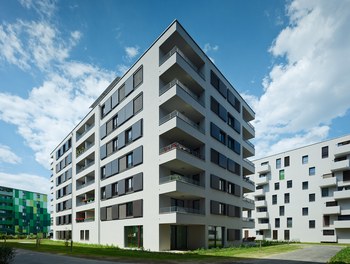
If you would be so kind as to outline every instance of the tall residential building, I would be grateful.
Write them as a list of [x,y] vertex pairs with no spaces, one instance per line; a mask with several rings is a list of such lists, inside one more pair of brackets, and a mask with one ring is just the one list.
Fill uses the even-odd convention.
[[45,194],[37,193],[0,186],[0,232],[3,234],[10,234],[15,235],[44,233],[42,234],[47,235],[49,232],[50,220],[50,216],[47,209],[47,195]]
[[53,213],[54,239],[63,239],[71,236],[74,241],[103,244],[112,244],[121,247],[143,247],[154,251],[176,249],[191,249],[205,247],[230,245],[241,241],[242,227],[253,227],[253,223],[242,218],[242,211],[254,209],[253,201],[242,196],[254,190],[254,184],[245,176],[254,173],[254,164],[245,159],[254,155],[254,147],[249,141],[255,133],[250,121],[254,119],[254,112],[178,22],[174,21],[156,40],[150,47],[121,78],[116,78],[93,104],[89,113],[56,148],[52,153]]
[[299,240],[303,242],[329,242],[350,243],[350,135],[342,137],[307,146],[260,159],[254,161],[256,170],[254,177],[256,188],[254,193],[256,210],[252,213],[255,220],[255,230],[251,230],[244,236],[255,236],[259,239],[276,240]]

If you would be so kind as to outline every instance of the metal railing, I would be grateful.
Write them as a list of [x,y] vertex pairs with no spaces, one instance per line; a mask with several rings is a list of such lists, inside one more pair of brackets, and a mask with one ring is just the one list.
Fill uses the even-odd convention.
[[247,203],[255,204],[255,201],[252,199],[245,197],[244,196],[243,201],[249,202]]
[[247,222],[254,222],[256,221],[252,218],[246,217],[242,217],[242,221]]
[[94,183],[96,181],[94,180],[90,181],[89,181],[83,184],[79,185],[76,186],[76,190],[78,190],[82,188],[90,185]]
[[88,162],[83,166],[77,169],[76,172],[77,174],[81,172],[91,166],[94,165],[94,161],[89,161],[91,162]]
[[254,149],[255,149],[255,147],[253,143],[252,143],[248,140],[244,140],[244,142],[245,142]]
[[86,201],[78,202],[76,204],[77,208],[79,206],[81,206],[93,203],[95,200],[96,199],[87,199]]
[[76,141],[77,141],[85,135],[86,133],[92,129],[93,126],[94,128],[94,124],[90,125],[87,125],[85,128],[84,132],[80,134],[79,135],[77,131],[76,137]]
[[247,177],[243,177],[243,180],[252,185],[255,186],[255,185],[254,181],[251,180]]
[[193,214],[197,214],[204,215],[204,211],[199,209],[195,209],[186,207],[175,206],[172,206],[168,207],[161,207],[160,210],[160,214],[176,212],[177,213]]
[[162,57],[160,64],[161,65],[170,58],[173,54],[178,53],[184,60],[193,70],[197,72],[200,77],[205,80],[205,78],[204,74],[200,71],[198,67],[194,65],[180,49],[176,46],[174,46],[171,50]]
[[254,131],[255,131],[255,127],[249,122],[246,122],[250,128]]
[[203,106],[204,106],[204,103],[202,99],[188,88],[187,86],[182,83],[177,79],[175,79],[173,80],[161,88],[159,92],[159,96],[160,96],[166,92],[174,86],[177,85],[183,90],[200,104]]
[[95,221],[95,218],[93,217],[89,217],[87,218],[76,218],[76,222],[79,223],[86,222],[90,222]]
[[255,167],[254,163],[247,159],[243,159],[243,161],[254,167]]
[[184,146],[176,142],[175,142],[171,144],[161,148],[160,150],[160,154],[163,154],[174,149],[177,149],[188,153],[200,159],[205,160],[204,156],[197,152],[198,151],[191,150],[191,149]]
[[159,124],[161,125],[170,120],[173,118],[177,117],[179,118],[196,129],[200,132],[204,134],[205,134],[204,130],[197,124],[181,113],[179,111],[175,110],[174,111],[169,114],[168,114],[160,119]]
[[160,184],[161,184],[173,181],[178,181],[191,184],[198,186],[204,187],[203,183],[202,186],[199,181],[191,179],[191,178],[183,176],[176,174],[172,174],[174,175],[171,175],[163,177],[160,178]]
[[85,146],[81,147],[78,147],[77,151],[76,152],[76,156],[77,158],[83,154],[87,151],[93,146],[94,146],[94,142],[92,143],[87,143],[85,148]]

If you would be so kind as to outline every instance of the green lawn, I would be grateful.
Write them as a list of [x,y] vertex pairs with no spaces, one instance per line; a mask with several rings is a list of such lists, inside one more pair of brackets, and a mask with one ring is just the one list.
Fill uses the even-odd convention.
[[163,263],[167,260],[171,261],[175,260],[180,261],[209,261],[213,262],[234,261],[235,259],[246,258],[255,258],[295,250],[300,248],[303,246],[296,244],[288,244],[269,246],[260,248],[258,247],[242,248],[244,247],[218,249],[198,250],[181,253],[157,252],[151,252],[143,250],[134,250],[120,249],[116,247],[110,246],[91,245],[78,243],[73,243],[73,251],[71,252],[69,247],[65,246],[64,242],[60,241],[42,240],[40,246],[36,248],[35,240],[8,240],[7,243],[13,247],[30,250],[81,257],[85,257],[98,259],[121,260],[136,260],[139,262],[153,262],[158,261]]
[[350,247],[346,247],[340,251],[334,256],[330,259],[329,263],[334,264],[341,264],[350,263]]

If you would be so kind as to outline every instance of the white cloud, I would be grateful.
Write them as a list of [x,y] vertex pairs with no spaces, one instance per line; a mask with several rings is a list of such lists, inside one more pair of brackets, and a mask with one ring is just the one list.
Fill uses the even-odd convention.
[[24,7],[28,9],[32,9],[42,18],[50,18],[56,10],[55,1],[51,0],[19,0],[20,4]]
[[127,71],[129,68],[130,67],[124,64],[118,64],[117,67],[117,74],[118,72],[119,76],[123,76]]
[[125,47],[125,49],[126,57],[127,61],[131,61],[132,60],[139,54],[139,49],[141,49],[137,46],[133,46],[135,47],[129,46],[131,47]]
[[[20,174],[16,174],[4,173],[0,172],[0,186],[4,186],[17,189],[21,189],[29,191],[47,194],[49,194],[49,189],[50,183],[48,178],[35,175],[22,173]],[[49,201],[48,204],[49,206]]]
[[13,152],[12,152],[11,148],[5,145],[1,145],[0,143],[0,163],[3,162],[12,164],[16,164],[21,163],[21,158],[18,156]]
[[210,43],[206,43],[204,46],[203,50],[206,54],[207,53],[211,51],[215,51],[214,52],[218,51],[219,47],[218,45],[211,45]]
[[295,0],[287,7],[287,13],[289,17],[289,25],[280,32],[270,49],[271,54],[275,57],[282,57],[285,63],[274,64],[268,76],[263,80],[264,94],[259,98],[249,97],[256,114],[256,119],[254,123],[256,128],[256,151],[258,157],[318,141],[327,138],[331,123],[333,119],[344,115],[349,108],[350,95],[349,91],[350,79],[348,72],[350,64],[350,36],[348,32],[348,26],[350,22],[350,1],[338,1],[336,6],[329,1]]

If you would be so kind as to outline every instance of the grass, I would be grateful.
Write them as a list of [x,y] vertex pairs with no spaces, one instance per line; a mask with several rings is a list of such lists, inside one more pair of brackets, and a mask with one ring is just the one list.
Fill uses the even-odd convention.
[[341,264],[350,263],[350,247],[346,247],[339,251],[336,255],[332,257],[328,263],[335,264]]
[[182,253],[158,252],[153,252],[142,250],[136,250],[122,249],[112,246],[93,245],[78,243],[74,243],[72,252],[70,251],[70,247],[65,246],[64,242],[60,241],[42,240],[40,246],[36,247],[35,240],[7,240],[7,244],[15,248],[19,248],[29,250],[80,257],[109,260],[148,262],[168,262],[179,261],[183,262],[185,261],[222,262],[238,260],[242,258],[257,258],[284,252],[291,251],[301,248],[303,246],[296,244],[286,244],[263,247],[238,247],[218,249],[201,249],[193,251],[189,251]]

